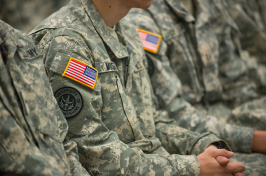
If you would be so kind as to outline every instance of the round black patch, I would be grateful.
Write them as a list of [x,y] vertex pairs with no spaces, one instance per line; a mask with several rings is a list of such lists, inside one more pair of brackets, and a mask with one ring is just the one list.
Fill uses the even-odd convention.
[[81,94],[75,89],[71,87],[65,87],[58,89],[54,94],[55,97],[61,110],[66,118],[70,118],[73,117],[79,113],[83,107],[83,100]]

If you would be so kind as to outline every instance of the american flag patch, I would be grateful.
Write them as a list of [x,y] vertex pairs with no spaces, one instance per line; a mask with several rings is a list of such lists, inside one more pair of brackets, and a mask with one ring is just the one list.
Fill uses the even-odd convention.
[[161,40],[162,37],[159,35],[152,33],[151,32],[140,29],[138,29],[138,32],[140,36],[142,42],[145,50],[149,51],[153,53],[157,53]]
[[70,58],[69,62],[62,76],[64,76],[76,81],[93,89],[95,86],[97,79],[98,75],[98,71],[94,68],[84,63],[73,58]]

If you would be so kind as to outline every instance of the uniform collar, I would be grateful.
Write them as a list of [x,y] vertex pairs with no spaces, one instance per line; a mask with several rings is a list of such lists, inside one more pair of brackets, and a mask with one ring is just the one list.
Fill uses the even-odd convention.
[[191,22],[195,21],[195,19],[185,8],[181,2],[182,1],[174,0],[165,0],[165,2],[169,5],[176,15],[183,19],[187,22]]
[[210,2],[206,0],[195,0],[196,3],[195,16],[194,18],[185,8],[181,2],[182,1],[172,0],[165,0],[165,1],[173,10],[176,15],[183,19],[187,22],[195,22],[196,26],[199,27],[200,27],[206,24],[207,23],[209,23],[210,17],[210,13],[208,8]]
[[108,27],[105,23],[99,12],[92,1],[93,0],[79,0],[84,8],[87,14],[87,16],[91,22],[93,26],[102,39],[105,43],[112,51],[117,58],[123,58],[128,57],[127,47],[126,46],[126,42],[121,32],[122,28],[119,23],[116,26],[116,31],[120,42],[115,39],[110,33],[110,29],[108,29]]
[[208,0],[195,0],[197,1],[196,5],[197,4],[196,16],[197,20],[196,24],[197,28],[199,28],[211,22],[212,15],[211,14],[210,10],[214,8],[209,6],[211,5],[209,4],[214,4],[218,3],[218,1],[212,2],[212,0],[211,1],[210,3]]

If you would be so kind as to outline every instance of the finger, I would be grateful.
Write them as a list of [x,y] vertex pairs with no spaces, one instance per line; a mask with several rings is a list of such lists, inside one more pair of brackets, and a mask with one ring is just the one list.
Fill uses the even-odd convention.
[[226,166],[230,161],[229,159],[223,156],[218,156],[216,159],[218,163],[222,166]]
[[240,163],[233,163],[231,162],[227,164],[226,167],[229,171],[229,172],[234,173],[243,173],[241,172],[245,171],[245,167],[244,164]]
[[210,149],[211,155],[215,158],[217,158],[219,156],[223,156],[227,158],[233,157],[234,155],[234,153],[225,149],[219,149],[215,148],[217,149],[212,148]]

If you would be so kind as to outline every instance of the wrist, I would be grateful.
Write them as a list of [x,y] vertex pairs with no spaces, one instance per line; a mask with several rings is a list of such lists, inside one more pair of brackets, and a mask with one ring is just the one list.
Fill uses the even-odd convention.
[[253,138],[252,147],[252,151],[255,152],[262,153],[266,153],[266,131],[254,131]]
[[220,142],[215,142],[210,145],[214,145],[217,149],[223,149],[223,148]]

